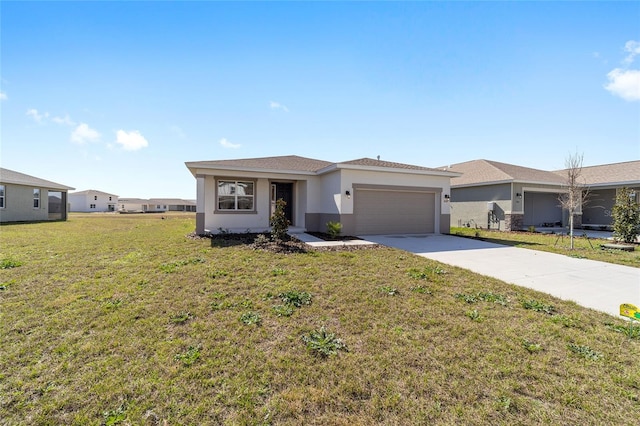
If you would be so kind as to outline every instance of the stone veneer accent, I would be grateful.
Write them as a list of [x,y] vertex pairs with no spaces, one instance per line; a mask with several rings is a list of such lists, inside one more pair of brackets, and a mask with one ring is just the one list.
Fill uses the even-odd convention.
[[521,230],[523,226],[524,214],[516,214],[510,213],[512,214],[505,214],[505,231],[512,231]]

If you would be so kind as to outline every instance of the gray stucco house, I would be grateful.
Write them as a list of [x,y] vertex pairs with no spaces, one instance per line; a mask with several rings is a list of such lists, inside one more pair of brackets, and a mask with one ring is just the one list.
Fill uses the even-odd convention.
[[285,213],[293,228],[310,231],[325,231],[328,220],[340,222],[345,235],[356,235],[402,233],[448,233],[450,228],[449,207],[450,178],[458,176],[456,172],[366,158],[336,163],[291,155],[287,156],[226,160],[187,162],[186,166],[196,179],[197,191],[196,230],[197,234],[214,233],[221,231],[242,232],[247,230],[261,232],[269,229],[269,220],[274,210],[277,199],[283,199],[288,204]]
[[0,223],[17,222],[31,222],[61,220],[66,220],[68,212],[67,192],[74,188],[0,167]]
[[[443,169],[462,173],[460,177],[451,178],[451,226],[464,226],[511,231],[526,229],[530,226],[539,227],[564,227],[568,225],[568,214],[560,205],[559,198],[565,187],[567,170],[547,171],[481,159],[451,165]],[[640,197],[640,160],[581,168],[582,183],[587,187],[584,208],[574,219],[576,227],[608,228],[612,225],[611,210],[614,204],[617,190],[623,187],[635,189],[636,197]]]

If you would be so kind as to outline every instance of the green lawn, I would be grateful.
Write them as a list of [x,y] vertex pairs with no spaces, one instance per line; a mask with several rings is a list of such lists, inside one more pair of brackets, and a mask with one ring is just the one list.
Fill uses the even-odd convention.
[[375,249],[277,254],[238,244],[185,237],[195,228],[193,215],[122,215],[72,215],[68,222],[0,226],[0,425],[93,425],[315,424],[322,425],[421,424],[446,425],[633,424],[640,409],[640,340],[637,329],[629,331],[622,320],[544,295],[393,249]]
[[453,227],[450,231],[452,235],[480,238],[484,240],[501,244],[549,252],[570,256],[640,268],[640,246],[635,251],[629,252],[618,250],[602,249],[600,245],[613,242],[608,240],[584,238],[581,230],[575,230],[574,237],[574,249],[570,250],[570,238],[566,236],[559,236],[554,234],[522,232],[509,232],[482,230],[460,227]]

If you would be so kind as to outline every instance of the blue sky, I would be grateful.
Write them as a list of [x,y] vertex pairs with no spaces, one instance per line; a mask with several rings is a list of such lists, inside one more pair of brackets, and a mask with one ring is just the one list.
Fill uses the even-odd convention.
[[1,2],[0,46],[1,166],[85,190],[96,189],[127,197],[168,197],[195,198],[195,181],[183,162],[295,154],[335,162],[367,157],[434,167],[482,158],[542,169],[561,169],[568,154],[584,153],[584,166],[640,159],[640,2],[268,2]]

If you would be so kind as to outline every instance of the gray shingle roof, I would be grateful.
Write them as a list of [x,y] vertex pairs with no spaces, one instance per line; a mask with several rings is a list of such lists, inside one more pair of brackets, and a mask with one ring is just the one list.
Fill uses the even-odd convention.
[[[640,161],[631,161],[626,162],[584,167],[582,169],[582,175],[587,185],[628,184],[640,184]],[[563,177],[566,175],[566,169],[553,172]]]
[[446,168],[446,170],[463,173],[463,175],[452,179],[451,183],[452,187],[461,186],[477,185],[502,182],[520,182],[562,184],[563,178],[555,173],[547,171],[481,159],[455,164]]
[[220,168],[262,170],[296,171],[305,172],[313,172],[329,166],[334,163],[292,155],[288,156],[267,157],[243,159],[219,160],[210,161],[190,162],[186,163],[188,167]]
[[370,167],[376,167],[389,168],[411,170],[431,171],[435,171],[442,172],[442,170],[414,165],[392,162],[368,158],[363,158],[354,160],[337,163],[343,165],[352,165]]
[[50,189],[63,190],[74,190],[75,188],[53,182],[15,171],[3,168],[0,168],[0,183],[30,186],[39,187]]

